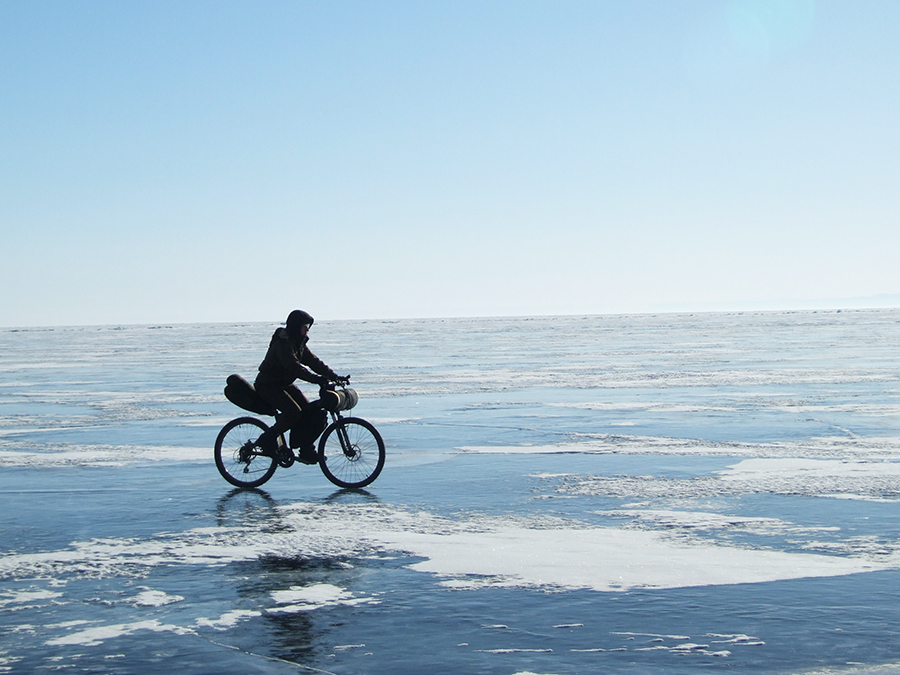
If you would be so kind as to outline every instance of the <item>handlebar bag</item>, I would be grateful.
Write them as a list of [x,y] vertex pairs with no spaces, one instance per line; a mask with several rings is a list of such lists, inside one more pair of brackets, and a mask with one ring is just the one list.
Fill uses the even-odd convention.
[[338,390],[326,390],[320,392],[320,399],[323,407],[332,412],[337,412],[352,409],[358,403],[359,397],[356,391],[350,388],[346,388]]

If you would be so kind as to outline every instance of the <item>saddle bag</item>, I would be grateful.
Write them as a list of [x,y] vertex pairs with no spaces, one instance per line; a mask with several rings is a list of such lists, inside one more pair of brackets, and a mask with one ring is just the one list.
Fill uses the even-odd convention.
[[262,415],[275,416],[276,410],[260,397],[253,386],[238,374],[232,374],[227,378],[224,393],[227,399],[240,408]]

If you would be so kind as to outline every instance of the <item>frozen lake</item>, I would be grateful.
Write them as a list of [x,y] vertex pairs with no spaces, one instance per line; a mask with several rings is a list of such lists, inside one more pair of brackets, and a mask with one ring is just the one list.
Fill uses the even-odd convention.
[[221,395],[227,375],[237,372],[252,380],[275,325],[172,325],[0,330],[0,672],[156,672],[177,667],[183,673],[464,673],[561,675],[608,672],[900,673],[900,310],[325,322],[311,331],[311,348],[339,373],[350,373],[362,400],[353,412],[377,425],[388,446],[388,461],[379,479],[364,491],[337,491],[315,466],[280,469],[261,490],[235,491],[216,472],[211,449],[220,426],[242,413]]

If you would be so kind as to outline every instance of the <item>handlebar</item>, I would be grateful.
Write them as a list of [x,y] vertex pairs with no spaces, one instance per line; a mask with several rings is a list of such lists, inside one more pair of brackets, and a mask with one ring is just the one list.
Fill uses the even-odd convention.
[[320,384],[320,389],[333,389],[336,387],[346,388],[349,384],[350,380],[350,375],[346,376],[339,376],[334,381],[330,380],[325,384]]

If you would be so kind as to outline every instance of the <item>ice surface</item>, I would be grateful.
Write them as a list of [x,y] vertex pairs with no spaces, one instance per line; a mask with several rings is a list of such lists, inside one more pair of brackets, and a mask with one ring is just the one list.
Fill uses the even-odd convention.
[[801,441],[769,443],[726,442],[662,437],[648,437],[620,434],[574,434],[579,440],[539,445],[534,444],[473,446],[463,445],[456,448],[461,452],[477,454],[614,454],[618,453],[660,455],[710,455],[763,457],[768,458],[827,458],[832,457],[870,459],[874,461],[900,461],[900,439],[879,437],[867,438],[824,436],[805,439]]
[[652,476],[564,476],[560,478],[559,491],[572,494],[628,494],[636,496],[656,496],[687,497],[733,495],[761,493],[788,495],[800,495],[829,498],[835,497],[900,502],[900,461],[868,461],[852,459],[834,460],[815,460],[802,457],[788,458],[758,458],[744,460],[733,466],[718,472],[719,476],[705,476],[687,480]]
[[[335,492],[315,470],[279,470],[262,491],[235,492],[217,476],[211,460],[213,439],[223,423],[241,413],[222,397],[225,376],[236,371],[252,379],[273,326],[264,324],[0,330],[0,454],[3,535],[0,552],[0,670],[95,672],[173,654],[184,673],[296,672],[297,665],[329,672],[420,673],[440,661],[456,672],[569,674],[579,672],[670,672],[680,675],[724,664],[738,673],[899,673],[892,629],[900,619],[893,600],[900,564],[900,310],[815,312],[320,323],[313,332],[316,353],[352,378],[362,400],[354,412],[376,423],[389,444],[386,471],[366,493]],[[397,641],[412,625],[417,639]]]
[[[451,588],[514,587],[589,589],[597,591],[620,591],[635,588],[666,588],[764,582],[809,577],[834,576],[900,567],[900,551],[887,555],[867,555],[865,550],[851,557],[762,550],[712,544],[698,537],[688,538],[698,521],[692,519],[676,540],[664,532],[610,527],[579,527],[567,522],[525,518],[479,517],[452,519],[378,505],[346,507],[295,503],[284,514],[286,528],[271,534],[248,528],[215,529],[199,528],[176,535],[165,535],[149,539],[110,539],[71,543],[69,548],[35,554],[8,554],[0,559],[0,579],[62,575],[116,576],[160,566],[218,564],[256,559],[270,555],[288,556],[297,549],[309,555],[346,557],[360,554],[405,552],[423,560],[410,564],[411,569],[444,577],[443,584]],[[334,604],[356,604],[373,601],[327,584],[273,591],[277,612],[304,611]],[[157,605],[180,601],[181,597],[147,589],[130,601],[140,605]],[[16,601],[50,597],[54,594],[37,592],[16,596]],[[669,520],[684,522],[684,515],[674,513]]]

